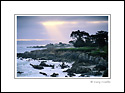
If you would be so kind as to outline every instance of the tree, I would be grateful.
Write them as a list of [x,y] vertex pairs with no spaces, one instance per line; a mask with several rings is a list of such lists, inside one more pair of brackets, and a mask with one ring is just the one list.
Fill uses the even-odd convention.
[[89,33],[88,33],[84,31],[79,32],[81,31],[79,30],[77,31],[73,31],[70,36],[71,37],[74,39],[81,39],[86,37],[89,36]]
[[71,37],[76,40],[73,41],[74,46],[77,47],[83,47],[85,44],[85,38],[89,36],[89,33],[88,33],[84,31],[79,32],[81,31],[79,30],[77,31],[73,31],[70,36]]
[[99,47],[103,47],[108,45],[108,32],[106,31],[96,31],[98,32],[94,35],[91,35],[91,38],[94,44],[95,42]]
[[70,44],[74,44],[74,41],[69,41]]

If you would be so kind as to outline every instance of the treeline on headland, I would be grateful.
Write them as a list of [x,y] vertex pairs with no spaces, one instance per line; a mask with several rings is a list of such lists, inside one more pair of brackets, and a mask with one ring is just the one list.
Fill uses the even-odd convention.
[[66,48],[60,49],[58,50],[67,51],[67,50],[70,51],[68,50],[75,51],[80,51],[87,52],[92,55],[94,56],[98,56],[98,55],[102,57],[107,60],[108,60],[108,32],[106,31],[97,31],[97,33],[93,35],[89,35],[89,33],[86,33],[88,32],[77,30],[79,31],[73,31],[70,36],[73,40],[69,41],[69,43],[74,44],[72,45],[76,48]]
[[[57,52],[58,51],[78,51],[87,52],[92,55],[94,56],[98,56],[98,55],[102,57],[107,60],[108,58],[108,32],[106,31],[97,31],[96,34],[94,34],[90,35],[88,32],[84,31],[76,30],[78,31],[72,31],[72,34],[71,32],[70,37],[74,40],[69,41],[69,44],[67,44],[60,42],[57,44],[53,44],[51,43],[44,46],[31,46],[26,48],[46,48],[51,51],[52,51],[56,48]],[[61,49],[57,49],[57,48],[59,48]]]
[[75,40],[69,41],[69,43],[71,43],[76,47],[85,47],[85,46],[100,47],[101,48],[108,45],[108,32],[106,31],[97,31],[97,33],[93,35],[89,35],[89,33],[86,33],[88,32],[77,30],[79,31],[73,31],[70,36],[71,37],[73,37],[71,38]]
[[[70,36],[74,39],[68,43],[70,43],[75,47],[73,48],[64,48],[56,49],[53,45],[47,48],[48,49],[40,50],[36,50],[28,52],[22,53],[17,53],[17,57],[37,59],[38,60],[52,60],[56,62],[71,62],[73,61],[74,63],[71,68],[72,69],[68,69],[67,71],[72,77],[73,73],[82,74],[83,78],[85,74],[86,75],[101,75],[105,77],[108,77],[108,32],[104,31],[99,31],[94,35],[88,35],[90,34],[84,31],[79,31],[79,30],[77,31],[73,31]],[[90,69],[90,68],[86,66],[92,66],[90,65],[95,65],[94,67]]]

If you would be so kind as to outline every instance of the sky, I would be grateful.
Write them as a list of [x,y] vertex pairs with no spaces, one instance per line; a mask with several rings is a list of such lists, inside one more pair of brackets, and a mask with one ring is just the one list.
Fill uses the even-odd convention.
[[36,41],[47,42],[49,41],[53,43],[63,42],[64,43],[68,43],[68,42],[73,39],[70,36],[70,35],[72,32],[73,31],[77,31],[77,30],[89,32],[87,33],[91,34],[89,35],[94,34],[98,31],[104,30],[102,31],[108,31],[108,16],[17,16],[17,41]]

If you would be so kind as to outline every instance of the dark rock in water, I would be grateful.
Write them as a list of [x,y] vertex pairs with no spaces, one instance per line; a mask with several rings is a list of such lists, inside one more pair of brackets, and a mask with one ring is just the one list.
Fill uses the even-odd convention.
[[38,69],[44,69],[43,66],[30,64],[33,68]]
[[63,69],[69,67],[67,64],[66,66],[64,62],[60,65],[61,69]]
[[88,76],[93,75],[93,74],[92,70],[91,72],[81,73],[80,77],[84,77]]
[[60,58],[56,58],[52,60],[55,62],[61,62],[63,60]]
[[65,72],[67,72],[67,70],[62,71]]
[[84,77],[85,75],[86,74],[81,74],[80,77]]
[[31,61],[33,59],[29,59],[26,61]]
[[53,68],[51,69],[54,69],[54,65],[50,66]]
[[103,77],[108,77],[108,69],[106,69],[103,74]]
[[90,75],[86,75],[82,74],[78,77],[90,77]]
[[54,69],[54,65],[49,65],[45,63],[47,61],[42,61],[39,65],[39,66],[48,67],[52,67],[52,69]]
[[67,70],[69,76],[76,76],[72,74],[74,73],[78,74],[82,74],[81,75],[80,77],[84,77],[86,75],[92,75],[92,72],[90,68],[87,68],[83,66],[75,67],[77,66],[73,67],[72,68]]
[[105,71],[108,67],[108,62],[106,62],[102,57],[99,62],[94,68],[96,70],[101,71]]
[[20,58],[20,60],[23,60],[23,58]]
[[25,73],[23,72],[17,71],[19,72],[16,72],[20,74]]
[[38,65],[43,66],[48,66],[45,62],[47,61],[43,61]]
[[73,73],[68,73],[68,75],[71,77],[76,75]]
[[47,58],[46,57],[43,57],[39,58],[39,60],[47,60]]
[[69,77],[67,76],[66,76],[64,77]]
[[56,77],[60,74],[57,73],[54,73],[50,76],[52,77]]
[[103,74],[99,71],[97,72],[92,72],[94,73],[92,75],[96,76],[101,75]]
[[87,73],[91,72],[91,69],[89,68],[87,68],[83,66],[78,66],[80,67],[73,67],[70,69],[70,73],[71,72],[78,74]]
[[107,67],[106,66],[101,64],[97,64],[96,67],[93,68],[99,71],[103,71],[106,70]]
[[67,72],[71,69],[66,69],[68,70],[64,70],[63,72]]
[[85,77],[91,77],[89,75],[85,75]]
[[48,61],[40,61],[44,63]]
[[68,59],[66,59],[62,57],[60,58],[56,58],[56,57],[52,59],[54,62],[70,62],[70,60]]
[[91,71],[97,71],[95,67],[91,69],[93,70]]
[[39,72],[39,73],[47,76],[47,74],[42,72]]
[[54,70],[54,65],[48,65],[48,67],[52,67]]

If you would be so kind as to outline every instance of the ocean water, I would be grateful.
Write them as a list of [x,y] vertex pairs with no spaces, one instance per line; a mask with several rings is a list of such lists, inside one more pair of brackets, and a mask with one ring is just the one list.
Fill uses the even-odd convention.
[[46,49],[44,48],[26,48],[30,46],[35,46],[46,45],[46,43],[45,42],[37,41],[17,41],[17,53],[23,53],[27,51],[30,52],[28,51],[37,50]]
[[[32,78],[39,77],[52,77],[50,76],[54,73],[58,73],[59,75],[56,77],[63,77],[68,76],[67,73],[68,72],[63,72],[63,71],[68,69],[71,68],[71,67],[73,63],[64,63],[66,64],[70,67],[63,69],[60,68],[62,67],[58,66],[62,64],[62,62],[54,62],[51,60],[47,60],[46,64],[51,65],[49,64],[54,65],[54,69],[53,69],[50,67],[44,67],[44,69],[38,70],[40,69],[35,69],[29,64],[39,65],[41,61],[44,61],[42,60],[38,60],[40,61],[36,60],[35,60],[28,58],[26,59],[22,59],[24,60],[17,59],[17,72],[19,71],[24,73],[21,73],[23,74],[17,73],[17,77],[34,77]],[[39,72],[43,72],[47,74],[47,76],[39,73]],[[30,61],[27,60],[31,59],[30,60]],[[78,76],[78,75],[79,74],[75,75]]]
[[37,50],[41,50],[46,48],[28,48],[26,47],[33,46],[37,46],[35,45],[17,45],[17,53],[23,53],[27,51],[30,52],[28,51]]
[[[44,60],[35,60],[30,58],[24,59],[18,58],[17,61],[17,65],[16,69],[17,67],[16,75],[17,79],[19,77],[26,77],[31,78],[29,77],[33,78],[32,77],[34,78],[39,77],[51,77],[50,75],[54,74],[52,73],[56,73],[60,74],[56,77],[63,77],[68,76],[67,73],[68,72],[63,72],[63,71],[68,69],[72,67],[73,62],[71,63],[64,62],[66,63],[64,64],[68,64],[66,65],[70,66],[64,69],[60,69],[62,68],[60,66],[58,66],[62,64],[62,62],[54,62],[51,60],[45,60],[47,61],[46,64],[51,65],[49,64],[54,65],[54,69],[53,69],[50,67],[43,67],[45,68],[41,70],[35,69],[29,64],[38,65],[39,65],[41,61],[46,61]],[[17,42],[17,53],[23,53],[27,51],[37,50],[41,50],[46,48],[28,48],[26,47],[32,46],[45,45],[41,43],[39,44],[38,42],[32,43],[34,42],[30,43],[32,42]],[[39,73],[39,72],[43,72],[47,74],[47,76],[44,75]],[[75,74],[77,75],[73,77],[75,77],[79,76],[79,74]],[[17,73],[18,72],[24,72],[22,73]]]

